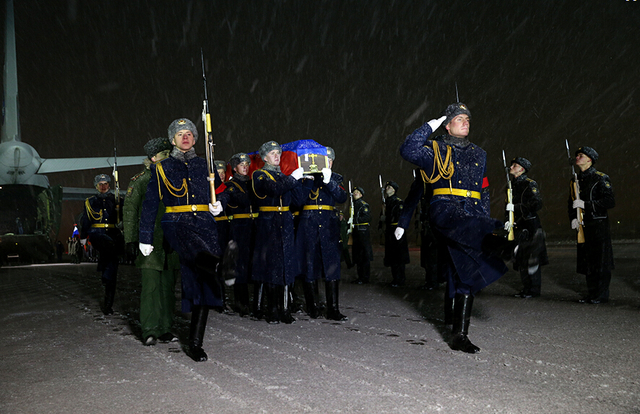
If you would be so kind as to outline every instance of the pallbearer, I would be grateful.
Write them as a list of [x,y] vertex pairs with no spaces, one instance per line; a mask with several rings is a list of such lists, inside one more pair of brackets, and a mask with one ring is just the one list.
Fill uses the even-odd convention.
[[298,265],[295,253],[293,216],[289,208],[293,198],[292,190],[300,186],[303,175],[303,167],[298,168],[288,176],[281,172],[280,165],[282,150],[278,142],[270,141],[260,146],[259,153],[265,163],[263,168],[253,172],[252,179],[253,190],[259,215],[256,221],[256,237],[253,255],[252,279],[257,283],[263,285],[267,293],[269,311],[267,317],[268,323],[291,323],[295,321],[291,314],[291,303],[289,290],[298,274]]
[[[142,210],[139,239],[141,252],[146,256],[153,250],[154,225],[159,203],[163,202],[166,208],[162,221],[162,228],[166,239],[172,249],[179,253],[183,296],[182,301],[182,311],[192,313],[189,341],[186,348],[188,354],[194,361],[207,361],[207,355],[202,348],[203,338],[210,307],[219,307],[223,305],[224,281],[218,277],[216,270],[222,252],[218,242],[218,234],[214,215],[219,215],[223,210],[224,197],[220,195],[219,200],[211,204],[211,198],[207,162],[196,155],[194,147],[199,134],[193,122],[185,118],[179,118],[172,122],[168,129],[168,136],[174,146],[169,158],[151,166],[151,176]],[[214,170],[216,187],[222,183]]]
[[328,167],[323,168],[319,174],[314,174],[314,178],[304,180],[303,189],[295,190],[302,193],[304,202],[300,216],[297,230],[296,245],[301,267],[301,273],[304,277],[304,289],[307,312],[310,317],[317,318],[319,313],[316,303],[315,290],[314,286],[320,278],[324,278],[325,282],[327,306],[327,318],[332,320],[343,321],[348,318],[339,312],[339,291],[341,246],[340,241],[340,223],[335,211],[335,205],[346,202],[348,195],[342,184],[342,176],[332,171],[335,154],[333,148],[327,147]]

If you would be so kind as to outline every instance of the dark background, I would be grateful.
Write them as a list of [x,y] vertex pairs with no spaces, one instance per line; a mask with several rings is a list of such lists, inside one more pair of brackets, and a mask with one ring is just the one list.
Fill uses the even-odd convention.
[[[204,52],[217,159],[227,159],[236,152],[253,152],[264,142],[312,139],[337,150],[335,170],[366,190],[365,197],[377,215],[381,205],[377,174],[400,183],[400,197],[405,197],[412,179],[412,166],[401,159],[398,149],[406,135],[456,100],[456,82],[460,99],[468,105],[473,115],[470,139],[487,151],[493,216],[503,218],[505,181],[501,152],[504,148],[509,159],[521,155],[534,163],[529,175],[538,181],[546,203],[540,215],[550,239],[573,239],[566,213],[570,173],[564,141],[568,139],[574,152],[581,145],[593,146],[601,155],[596,167],[611,176],[618,204],[610,213],[614,238],[637,238],[640,228],[637,209],[640,187],[637,179],[639,26],[640,2],[620,0],[566,1],[238,1],[88,1],[15,1],[22,140],[34,146],[43,158],[111,155],[115,137],[119,156],[140,154],[148,138],[166,135],[166,128],[176,117],[189,117],[202,129],[201,114],[203,94],[200,49]],[[91,188],[95,174],[109,170],[49,174],[51,184]],[[74,215],[81,211],[81,203],[66,203],[60,238],[68,238]],[[122,190],[140,167],[126,167],[121,171]],[[197,152],[205,153],[200,139]]]

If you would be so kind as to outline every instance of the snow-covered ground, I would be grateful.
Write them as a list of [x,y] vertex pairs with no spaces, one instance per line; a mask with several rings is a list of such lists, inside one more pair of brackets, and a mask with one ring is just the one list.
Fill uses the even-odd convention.
[[[610,304],[584,305],[576,302],[584,290],[584,278],[574,273],[575,246],[555,245],[549,248],[551,264],[543,269],[543,296],[535,299],[517,299],[512,296],[520,289],[519,277],[513,270],[476,297],[469,338],[483,350],[476,356],[453,351],[447,345],[448,330],[442,325],[442,289],[431,292],[419,291],[423,276],[416,250],[407,269],[408,287],[395,289],[382,284],[391,280],[389,269],[383,268],[379,249],[372,267],[374,284],[361,286],[347,283],[355,277],[355,269],[344,270],[341,291],[341,309],[350,319],[343,323],[322,319],[312,320],[300,312],[294,325],[272,325],[240,316],[211,312],[204,347],[211,359],[197,364],[186,356],[177,343],[146,347],[140,344],[138,317],[139,276],[133,266],[121,266],[115,316],[104,317],[98,307],[102,292],[94,263],[0,268],[0,413],[335,413],[434,413],[640,413],[640,259],[640,244],[614,244],[615,263]],[[188,334],[188,323],[176,312],[176,333],[184,340]]]

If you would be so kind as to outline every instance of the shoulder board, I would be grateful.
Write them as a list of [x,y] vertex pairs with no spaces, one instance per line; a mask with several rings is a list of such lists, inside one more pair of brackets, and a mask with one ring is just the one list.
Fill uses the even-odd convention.
[[599,176],[605,177],[606,175],[605,173],[598,171],[596,171],[596,174],[601,175]]
[[[259,169],[259,170],[254,171],[254,174],[258,172],[266,174],[271,180],[276,181],[274,177],[267,171],[263,169]],[[263,176],[261,174],[258,178],[258,180],[262,180],[263,178]]]

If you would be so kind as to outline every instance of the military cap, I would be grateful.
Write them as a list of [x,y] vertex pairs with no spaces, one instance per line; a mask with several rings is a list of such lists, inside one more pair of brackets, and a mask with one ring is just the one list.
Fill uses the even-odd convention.
[[330,147],[326,147],[327,153],[327,157],[331,160],[335,160],[335,151]]
[[446,126],[452,119],[461,114],[465,114],[471,117],[471,114],[467,106],[464,103],[459,102],[448,105],[441,115],[442,116],[447,116],[442,125]]
[[263,144],[262,145],[259,149],[259,153],[262,159],[264,160],[266,155],[273,150],[277,150],[281,153],[282,153],[282,149],[280,145],[275,141],[270,141]]
[[365,192],[363,188],[361,187],[355,187],[354,191],[356,190],[360,192],[362,195],[363,197],[365,194]]
[[194,136],[196,143],[198,138],[198,132],[196,127],[193,122],[186,118],[180,118],[173,121],[168,128],[168,138],[172,143],[176,133],[182,130],[188,130],[192,132]]
[[511,161],[512,165],[514,163],[520,164],[519,165],[524,168],[525,172],[528,172],[531,168],[532,165],[530,161],[525,158],[521,157],[516,157]]
[[251,163],[251,160],[249,156],[245,153],[237,153],[232,156],[229,161],[230,164],[232,169],[235,170],[235,169],[240,163],[245,162]]
[[108,175],[104,174],[98,174],[100,175],[96,175],[94,179],[94,186],[96,186],[101,182],[105,182],[109,183],[111,182],[111,178]]
[[592,161],[592,164],[596,164],[595,163],[598,159],[599,155],[596,150],[592,148],[587,146],[585,146],[578,148],[578,149],[575,153],[576,156],[580,153],[584,154],[589,157]]
[[159,137],[155,138],[149,140],[144,146],[144,150],[147,155],[150,159],[159,153],[165,151],[171,151],[173,147],[170,141],[166,138]]
[[399,188],[399,186],[396,182],[392,181],[387,181],[385,185],[385,187],[387,186],[391,186],[397,192]]
[[226,166],[227,164],[225,161],[221,160],[215,160],[214,163],[217,170],[223,169],[221,170],[226,170]]

